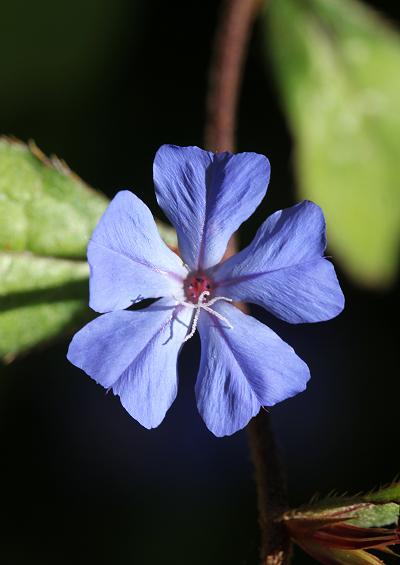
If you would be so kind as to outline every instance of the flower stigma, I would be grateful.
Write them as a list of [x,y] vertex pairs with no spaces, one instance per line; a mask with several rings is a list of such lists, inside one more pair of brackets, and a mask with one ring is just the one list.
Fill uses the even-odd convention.
[[194,304],[198,303],[200,296],[204,291],[208,291],[209,295],[212,291],[214,286],[212,281],[209,277],[204,274],[200,272],[190,273],[186,279],[184,285],[184,290],[187,300]]
[[191,322],[191,327],[190,331],[185,337],[184,342],[185,342],[192,338],[196,331],[201,309],[202,309],[225,323],[229,329],[233,329],[233,327],[225,317],[210,307],[218,301],[223,300],[228,302],[232,302],[232,299],[221,296],[215,296],[210,299],[213,288],[213,283],[208,277],[202,274],[197,273],[193,275],[189,275],[184,284],[184,289],[187,300],[180,300],[178,303],[193,310],[193,316]]

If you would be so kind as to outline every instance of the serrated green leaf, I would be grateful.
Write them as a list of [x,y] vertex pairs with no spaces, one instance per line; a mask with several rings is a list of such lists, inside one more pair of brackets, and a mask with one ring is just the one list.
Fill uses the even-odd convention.
[[107,205],[108,201],[106,197],[91,189],[72,173],[64,163],[55,158],[49,161],[34,145],[28,146],[22,143],[3,138],[0,141],[0,250],[9,251],[29,251],[38,255],[73,258],[84,258],[89,237]]
[[393,280],[398,266],[400,230],[400,192],[399,188],[400,166],[400,114],[399,110],[400,86],[400,37],[366,6],[351,0],[269,0],[265,11],[267,24],[268,54],[272,55],[289,121],[295,138],[297,167],[300,195],[321,204],[327,218],[329,244],[335,257],[341,259],[344,266],[356,281],[377,286],[387,285]]
[[358,510],[355,518],[353,518],[347,522],[352,525],[365,528],[378,528],[387,526],[398,523],[399,517],[399,505],[395,503],[387,503],[385,504],[369,505]]

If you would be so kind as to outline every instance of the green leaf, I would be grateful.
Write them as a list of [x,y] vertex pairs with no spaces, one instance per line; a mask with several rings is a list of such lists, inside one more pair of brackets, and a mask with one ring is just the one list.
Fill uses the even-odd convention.
[[[19,354],[41,343],[68,333],[94,316],[88,307],[88,282],[89,270],[86,261],[86,249],[89,238],[108,203],[107,198],[90,188],[61,161],[54,157],[49,160],[33,143],[28,146],[15,140],[0,138],[0,359],[9,363]],[[162,237],[173,249],[177,247],[176,233],[171,227],[156,221]]]
[[27,350],[40,343],[63,334],[93,316],[87,305],[88,283],[88,267],[87,262],[36,256],[27,252],[19,253],[0,252],[0,358],[5,362],[11,362],[18,354]]
[[269,53],[272,57],[289,122],[294,136],[300,197],[312,199],[322,207],[327,218],[329,244],[335,257],[339,258],[352,277],[358,282],[378,286],[388,285],[395,278],[399,255],[400,217],[400,192],[398,187],[400,174],[400,113],[397,108],[400,92],[400,37],[369,8],[352,0],[269,0],[265,12]]
[[106,197],[90,188],[67,168],[66,164],[55,158],[47,159],[33,143],[29,147],[22,143],[3,138],[0,141],[0,250],[21,252],[28,251],[38,255],[72,258],[85,258],[88,239],[108,203]]
[[364,500],[368,502],[378,503],[395,502],[400,503],[400,482],[395,482],[386,486],[371,492],[363,497]]
[[88,267],[85,259],[88,240],[91,233],[107,205],[107,198],[89,188],[57,158],[47,159],[33,143],[29,146],[13,140],[2,138],[0,142],[0,359],[10,362],[19,354],[42,342],[61,335],[92,316],[87,306],[88,282]]
[[347,522],[348,523],[358,527],[369,528],[375,527],[376,528],[383,527],[398,523],[399,517],[399,505],[395,503],[385,503],[387,504],[369,505],[359,509],[355,517]]
[[400,505],[400,483],[393,483],[382,488],[366,494],[359,493],[353,496],[349,496],[329,495],[324,498],[315,500],[293,511],[288,512],[285,516],[286,521],[295,518],[298,523],[311,524],[319,524],[323,525],[332,522],[340,520],[361,527],[369,528],[372,527],[382,527],[398,523],[399,519]]

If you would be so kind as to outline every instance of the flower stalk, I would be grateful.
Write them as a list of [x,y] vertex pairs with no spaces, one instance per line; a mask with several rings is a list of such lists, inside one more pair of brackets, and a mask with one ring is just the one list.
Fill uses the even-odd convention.
[[226,151],[234,152],[235,146],[236,112],[247,45],[249,40],[253,23],[262,4],[261,0],[222,0],[220,19],[215,37],[214,50],[210,66],[209,79],[209,86],[206,105],[205,147],[213,152]]

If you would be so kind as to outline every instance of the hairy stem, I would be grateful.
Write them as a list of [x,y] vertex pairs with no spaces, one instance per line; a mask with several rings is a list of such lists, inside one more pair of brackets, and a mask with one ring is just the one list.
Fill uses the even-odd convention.
[[[235,139],[236,111],[246,49],[254,20],[261,5],[261,0],[223,0],[221,14],[216,36],[213,56],[210,67],[209,88],[207,99],[207,117],[205,131],[205,146],[211,151],[234,151]],[[287,509],[285,484],[269,416],[266,412],[261,411],[259,415],[250,422],[247,428],[250,450],[254,466],[257,491],[259,522],[261,534],[260,553],[262,565],[282,565],[289,560],[290,543],[285,527],[275,519]],[[233,236],[230,242],[225,257],[230,256],[238,250],[237,236]]]

